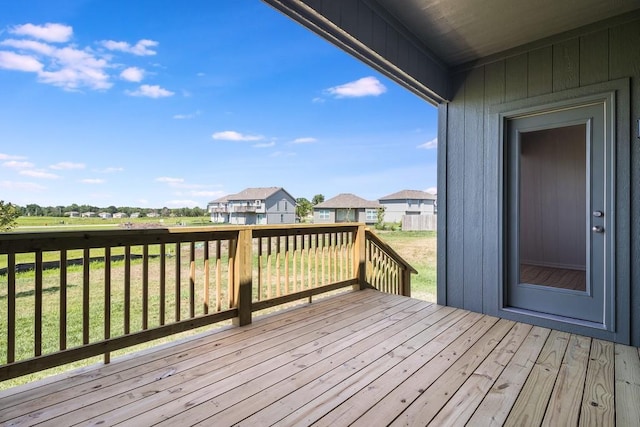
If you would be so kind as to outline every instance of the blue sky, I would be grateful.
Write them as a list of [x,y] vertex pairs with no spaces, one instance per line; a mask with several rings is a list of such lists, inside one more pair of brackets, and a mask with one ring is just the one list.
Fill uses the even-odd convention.
[[436,186],[436,145],[437,110],[426,102],[258,0],[125,1],[121,0],[3,1],[0,24],[0,199],[17,204],[66,205],[73,203],[101,206],[180,207],[206,206],[207,201],[250,187],[282,186],[295,197],[310,197],[321,192],[328,198],[346,191],[371,200],[404,189],[426,190]]

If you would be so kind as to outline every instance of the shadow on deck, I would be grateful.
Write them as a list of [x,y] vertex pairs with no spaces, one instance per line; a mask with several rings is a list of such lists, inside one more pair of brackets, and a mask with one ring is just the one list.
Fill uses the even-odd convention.
[[0,392],[0,422],[9,425],[114,425],[253,425],[429,425],[539,425],[542,421],[551,425],[637,425],[640,421],[640,362],[639,349],[437,305],[370,289],[343,294],[254,320],[251,325],[217,330],[168,345],[117,359],[110,364],[92,367]]

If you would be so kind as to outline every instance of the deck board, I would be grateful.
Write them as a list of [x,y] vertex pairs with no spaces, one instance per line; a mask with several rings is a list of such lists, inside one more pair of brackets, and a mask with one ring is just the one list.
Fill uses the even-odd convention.
[[335,296],[258,319],[246,327],[226,327],[114,360],[108,365],[86,368],[0,392],[0,425],[232,425],[306,425],[329,426],[356,425],[503,425],[640,425],[640,352],[635,348],[533,326],[367,289]]

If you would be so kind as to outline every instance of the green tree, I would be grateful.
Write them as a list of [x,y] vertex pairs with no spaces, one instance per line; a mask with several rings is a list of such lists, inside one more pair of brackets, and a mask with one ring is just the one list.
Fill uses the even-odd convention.
[[303,219],[307,217],[311,211],[312,211],[313,207],[311,203],[308,199],[307,199],[303,197],[296,199],[296,216],[302,220]]
[[0,200],[0,231],[8,231],[17,226],[16,219],[20,216],[20,212],[16,206],[10,203],[5,204],[4,200]]
[[314,195],[311,202],[313,206],[314,206],[325,201],[325,199],[324,195],[320,194],[315,194],[317,195]]

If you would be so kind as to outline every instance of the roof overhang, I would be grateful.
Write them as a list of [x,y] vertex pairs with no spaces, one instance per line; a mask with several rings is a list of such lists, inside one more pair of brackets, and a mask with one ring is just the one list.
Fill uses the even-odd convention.
[[432,103],[438,104],[450,98],[450,71],[465,69],[477,62],[495,55],[504,55],[520,47],[587,26],[626,15],[637,15],[640,11],[640,0],[481,0],[262,0]]

